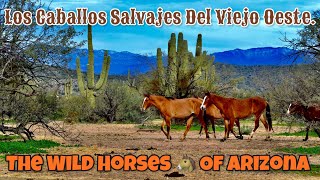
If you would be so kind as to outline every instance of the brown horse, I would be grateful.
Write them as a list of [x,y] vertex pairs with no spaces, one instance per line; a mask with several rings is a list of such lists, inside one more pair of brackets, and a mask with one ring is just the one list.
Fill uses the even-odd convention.
[[[170,133],[171,119],[175,118],[179,119],[183,119],[187,118],[187,127],[181,140],[184,140],[191,126],[193,119],[194,116],[198,117],[199,120],[201,124],[205,129],[206,136],[207,140],[209,137],[207,129],[207,126],[206,126],[202,116],[202,112],[200,109],[201,101],[196,98],[190,98],[180,99],[168,98],[163,96],[151,95],[145,95],[145,97],[143,101],[142,108],[144,110],[148,109],[150,106],[154,106],[159,110],[161,115],[164,119],[162,123],[161,128],[162,132],[167,136],[167,139],[172,139],[170,135]],[[164,128],[165,124],[167,127],[167,132],[165,132]]]
[[[161,128],[162,132],[167,136],[167,139],[171,139],[170,133],[171,119],[175,118],[179,119],[183,119],[187,118],[187,126],[183,136],[180,140],[184,140],[187,134],[190,129],[194,116],[198,118],[203,128],[205,128],[206,138],[209,138],[208,132],[203,117],[203,113],[200,109],[200,106],[203,100],[195,98],[175,99],[171,98],[167,98],[163,96],[151,95],[146,95],[143,101],[142,108],[144,110],[148,109],[151,106],[155,106],[159,110],[161,115],[164,119]],[[212,106],[212,107],[208,108],[207,112],[208,116],[213,124],[214,128],[214,119],[219,119],[222,117],[219,111],[216,107]],[[167,127],[167,132],[165,132],[164,128],[165,124]]]
[[[305,139],[303,139],[303,141],[307,141],[308,139],[308,133],[312,123],[320,123],[320,107],[319,105],[309,106],[304,106],[302,103],[296,102],[290,104],[288,109],[287,112],[288,115],[293,114],[298,114],[304,116],[307,122],[306,135]],[[319,137],[320,139],[320,133],[315,127],[315,130]]]
[[[215,120],[219,119],[223,119],[223,115],[221,114],[219,109],[214,105],[212,103],[204,112],[203,117],[205,121],[205,122],[207,126],[208,121],[207,120],[209,119],[211,123],[213,132],[214,134],[214,138],[216,138],[215,129]],[[240,131],[240,124],[238,120],[236,120],[236,124],[239,130],[239,132],[240,136],[236,136],[235,132],[233,130],[232,132],[234,136],[238,139],[243,139],[243,137]],[[203,128],[201,125],[199,133],[200,137],[201,136]],[[203,100],[204,99],[200,99],[202,103]],[[229,133],[228,136],[229,138]]]
[[[268,133],[269,132],[272,130],[272,122],[270,112],[270,107],[266,100],[260,97],[255,97],[243,99],[227,98],[210,93],[206,93],[204,99],[200,108],[204,110],[209,106],[213,104],[217,107],[224,116],[225,128],[225,137],[220,141],[226,141],[229,131],[233,132],[233,126],[235,121],[249,117],[252,115],[255,115],[255,126],[252,132],[251,131],[250,139],[252,138],[254,133],[259,126],[259,120],[260,118],[265,127]],[[266,115],[268,122],[268,124],[262,114],[266,109]],[[270,135],[268,134],[266,140],[270,139]],[[240,133],[240,126],[239,131]]]

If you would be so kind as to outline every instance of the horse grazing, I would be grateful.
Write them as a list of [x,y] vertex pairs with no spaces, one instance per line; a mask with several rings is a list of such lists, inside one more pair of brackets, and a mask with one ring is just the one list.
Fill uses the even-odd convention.
[[[225,141],[230,131],[233,132],[234,122],[249,117],[254,114],[255,118],[255,126],[252,132],[251,131],[250,139],[252,139],[254,133],[259,126],[259,118],[264,125],[267,132],[269,133],[272,129],[272,122],[270,112],[270,107],[266,100],[260,97],[253,97],[244,99],[228,98],[223,97],[212,93],[206,93],[200,108],[203,110],[206,110],[206,108],[213,104],[219,109],[221,113],[224,116],[225,130],[226,128],[224,138],[220,141]],[[266,110],[267,123],[262,114]],[[270,135],[268,133],[266,140],[270,139]],[[239,133],[241,133],[239,125]]]
[[[309,106],[305,106],[301,103],[299,102],[295,102],[290,104],[288,109],[287,111],[287,115],[294,114],[298,114],[304,116],[307,122],[306,135],[305,139],[303,139],[303,141],[307,141],[308,139],[308,133],[312,123],[320,123],[320,107],[319,105]],[[315,130],[319,137],[320,139],[320,133],[315,127]]]

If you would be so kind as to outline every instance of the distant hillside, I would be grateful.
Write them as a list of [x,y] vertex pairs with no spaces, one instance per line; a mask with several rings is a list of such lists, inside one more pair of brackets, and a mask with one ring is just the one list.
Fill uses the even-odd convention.
[[[216,62],[217,62],[236,65],[244,65],[248,66],[259,65],[274,65],[279,66],[288,65],[292,65],[293,61],[293,57],[291,56],[296,52],[293,50],[288,48],[282,47],[275,48],[269,47],[265,47],[261,48],[255,48],[244,50],[238,49],[210,54],[215,56]],[[301,58],[299,58],[294,62],[298,64],[303,63],[305,61]]]
[[[153,56],[146,56],[132,53],[127,51],[119,52],[108,50],[108,53],[111,57],[111,62],[109,74],[112,75],[122,75],[127,74],[129,68],[131,72],[139,72],[144,73],[150,70],[151,65],[155,63],[156,61],[155,57]],[[76,57],[79,56],[80,58],[81,69],[86,71],[86,68],[88,60],[87,53],[88,55],[88,50],[84,49],[80,49],[75,52],[71,54],[72,60],[68,65],[70,69],[76,69]],[[100,73],[103,62],[104,52],[103,50],[94,50],[94,53],[95,65],[94,65],[96,73]]]
[[[261,48],[256,48],[244,50],[238,49],[222,52],[218,52],[210,55],[215,55],[215,62],[226,64],[239,65],[251,66],[262,65],[273,65],[275,66],[292,65],[293,60],[290,55],[295,52],[290,49],[281,47],[277,48],[267,47]],[[125,51],[119,52],[108,50],[110,57],[111,55],[111,60],[110,75],[122,75],[127,74],[128,70],[134,73],[144,73],[150,70],[152,66],[155,66],[156,62],[156,56],[147,56],[133,53]],[[72,60],[69,64],[69,68],[74,69],[76,68],[76,57],[79,56],[82,70],[86,70],[87,58],[87,50],[83,49],[82,50],[78,50],[72,54],[71,53]],[[103,50],[94,50],[95,62],[95,72],[98,73],[101,71],[104,53]],[[296,64],[304,63],[303,59],[300,58],[295,61]]]
[[274,85],[281,82],[284,78],[290,77],[292,72],[304,72],[310,69],[311,65],[307,64],[303,64],[286,66],[264,65],[248,66],[239,65],[235,65],[219,63],[215,63],[215,67],[217,76],[219,77],[221,82],[228,82],[230,79],[235,78],[244,77],[243,81],[238,85],[239,88],[246,89],[253,89],[257,90],[262,91],[265,85],[270,83]]

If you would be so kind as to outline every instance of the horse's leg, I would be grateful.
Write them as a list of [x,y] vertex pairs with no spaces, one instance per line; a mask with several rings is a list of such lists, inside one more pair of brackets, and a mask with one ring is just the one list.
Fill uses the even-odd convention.
[[167,119],[166,119],[167,133],[167,139],[170,140],[172,139],[170,135],[171,121],[171,119],[169,118]]
[[311,125],[312,124],[308,122],[308,124],[306,130],[306,136],[304,140],[303,138],[303,141],[307,141],[308,139],[308,133]]
[[230,131],[228,133],[232,132],[235,137],[237,138],[237,137],[233,129],[234,123],[235,123],[235,119],[231,118],[230,120],[229,127],[228,131]]
[[227,139],[229,132],[229,124],[228,120],[224,119],[225,130],[225,134],[223,139],[221,139],[221,142],[223,142]]
[[206,136],[206,140],[210,139],[209,138],[208,130],[207,125],[207,124],[204,120],[202,115],[199,115],[197,116],[199,120],[202,127],[204,127],[205,132]]
[[236,119],[235,121],[239,131],[239,136],[236,136],[237,139],[243,139],[243,138],[240,128],[240,124],[239,119]]
[[161,126],[161,130],[165,135],[167,138],[167,132],[165,132],[164,127],[166,124],[166,120],[164,118]]
[[320,139],[320,128],[318,129],[319,128],[314,128],[314,130],[317,134]]
[[[227,135],[227,138],[229,138],[230,134],[230,130]],[[225,132],[227,129],[228,128],[225,128]],[[229,125],[230,125],[230,124],[229,123]]]
[[227,138],[229,138],[230,131],[238,140],[238,138],[234,130],[233,131],[233,127],[231,130],[230,125],[232,124],[229,124],[229,132]]
[[193,116],[192,116],[188,118],[187,123],[186,129],[182,138],[181,137],[181,141],[185,140],[187,134],[191,127],[193,120]]
[[214,138],[216,138],[215,129],[215,121],[214,123],[215,119],[213,118],[210,119],[212,125],[213,135],[214,133]]
[[259,126],[259,121],[261,114],[261,113],[257,114],[255,116],[255,126],[250,135],[249,139],[252,139],[253,137],[253,135]]
[[199,137],[201,137],[203,128],[202,125],[200,126]]
[[269,126],[263,114],[260,116],[260,120],[263,124],[267,132],[267,136],[265,140],[269,140],[270,138],[270,133],[268,129],[269,129]]

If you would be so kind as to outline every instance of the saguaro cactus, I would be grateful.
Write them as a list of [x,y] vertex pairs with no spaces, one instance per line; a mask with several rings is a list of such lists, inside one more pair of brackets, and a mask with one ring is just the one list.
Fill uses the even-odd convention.
[[163,66],[162,57],[162,53],[160,48],[157,49],[157,71],[156,77],[158,81],[159,87],[158,91],[166,96],[182,97],[186,97],[190,94],[190,90],[194,85],[199,89],[200,85],[202,87],[206,84],[212,84],[211,81],[214,77],[214,73],[213,58],[209,57],[206,52],[202,52],[202,35],[198,34],[195,56],[188,49],[188,41],[184,40],[183,33],[180,32],[178,35],[178,41],[176,40],[176,36],[173,32],[168,43],[168,64],[166,73]]
[[69,98],[71,96],[73,88],[72,81],[73,80],[69,78],[68,80],[64,85],[64,87],[65,97]]
[[186,74],[188,66],[189,58],[188,44],[187,40],[184,40],[183,38],[183,34],[181,31],[178,36],[178,42],[177,55],[179,63],[179,76],[184,76]]
[[158,48],[157,51],[157,67],[158,79],[161,93],[162,92],[164,91],[166,87],[165,86],[165,74],[163,64],[162,57],[162,53],[161,48]]
[[196,47],[195,60],[194,65],[196,69],[195,78],[195,80],[198,80],[200,78],[202,69],[201,65],[204,58],[203,54],[202,53],[202,35],[200,34],[198,34]]
[[171,37],[168,43],[168,82],[169,86],[167,87],[167,91],[166,95],[169,96],[173,95],[174,94],[176,90],[177,76],[177,67],[176,50],[176,37],[174,32],[173,34],[172,32]]
[[80,92],[81,95],[87,98],[90,104],[94,109],[95,105],[95,97],[106,89],[107,82],[109,69],[110,67],[110,55],[109,57],[107,51],[104,52],[104,60],[101,73],[98,81],[95,85],[94,74],[94,55],[93,51],[92,34],[92,28],[89,24],[88,26],[88,54],[87,75],[87,85],[85,85],[84,81],[80,67],[80,58],[78,57],[76,61],[77,65],[77,72],[78,84]]

